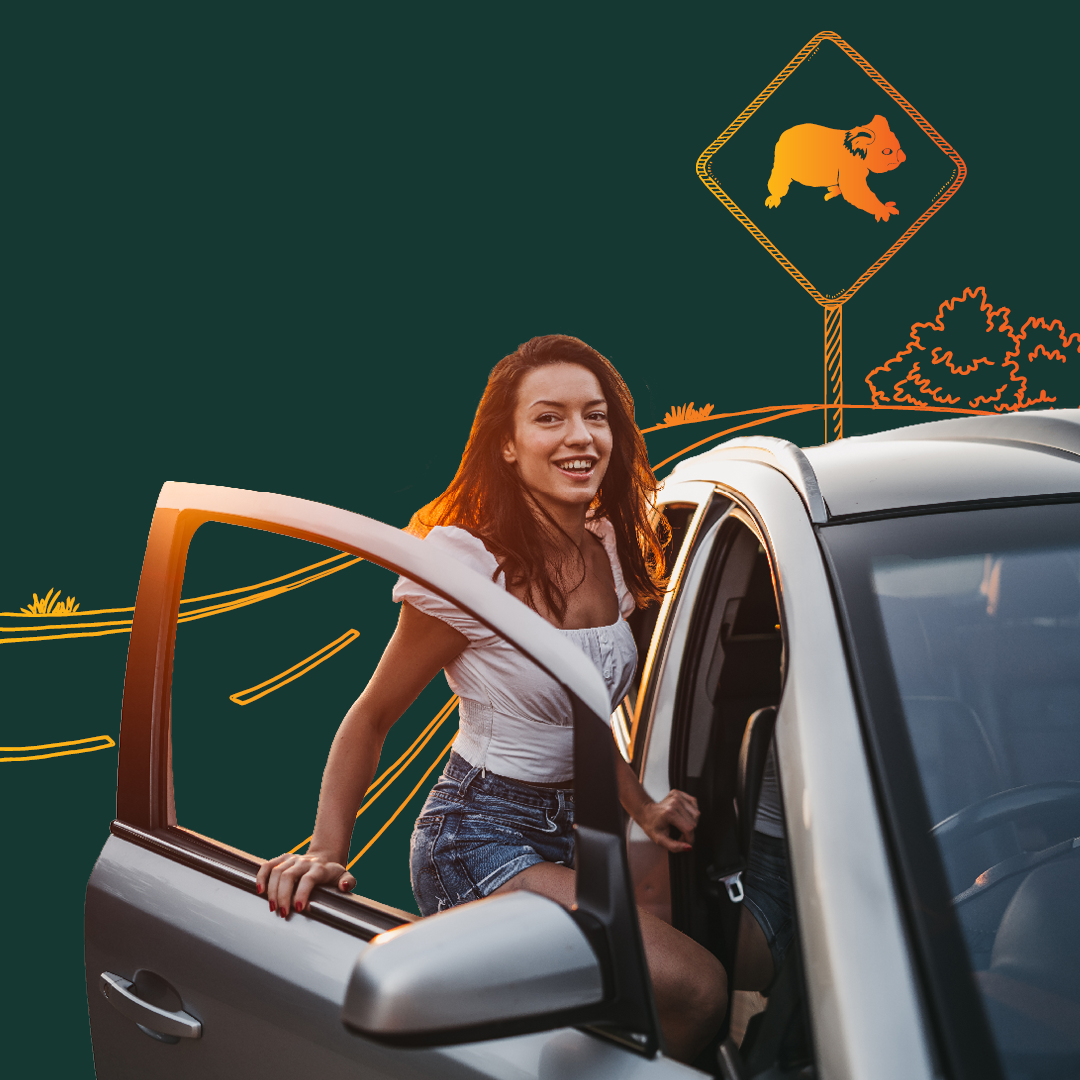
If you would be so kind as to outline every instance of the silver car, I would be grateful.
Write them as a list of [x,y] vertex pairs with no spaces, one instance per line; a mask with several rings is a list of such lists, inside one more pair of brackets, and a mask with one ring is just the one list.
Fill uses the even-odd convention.
[[[1080,412],[1060,410],[934,422],[804,450],[776,438],[734,440],[676,466],[659,499],[672,529],[672,586],[662,607],[631,617],[642,658],[639,683],[610,719],[603,683],[581,654],[540,618],[470,569],[435,557],[415,538],[355,514],[279,495],[166,483],[152,525],[135,611],[124,694],[116,820],[87,887],[85,972],[98,1077],[234,1077],[659,1078],[663,1077],[1028,1078],[1080,1076],[1080,594]],[[170,695],[175,629],[188,542],[205,520],[309,538],[421,580],[507,637],[568,688],[575,707],[578,903],[573,913],[530,893],[493,897],[421,920],[373,901],[321,891],[306,916],[272,920],[253,889],[258,858],[183,828],[171,806]],[[795,937],[749,1024],[722,1033],[694,1069],[665,1057],[638,933],[636,904],[661,916],[733,964],[762,767],[774,741],[795,906]],[[653,796],[677,786],[696,795],[703,813],[693,852],[668,856],[625,821],[616,801],[610,731]]]

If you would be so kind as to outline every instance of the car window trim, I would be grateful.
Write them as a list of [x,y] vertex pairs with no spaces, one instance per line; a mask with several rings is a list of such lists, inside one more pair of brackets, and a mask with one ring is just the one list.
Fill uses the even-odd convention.
[[[256,896],[255,877],[262,860],[180,826],[146,831],[117,818],[110,825],[110,833],[119,839],[136,845]],[[320,885],[312,894],[306,914],[318,921],[365,941],[394,928],[417,920],[417,916],[370,899],[336,893]]]
[[650,715],[652,698],[655,692],[656,674],[662,671],[672,613],[678,600],[679,589],[693,550],[702,532],[702,526],[718,492],[716,485],[706,481],[686,481],[665,489],[657,504],[659,512],[667,505],[683,503],[697,503],[696,508],[687,525],[685,536],[670,575],[664,597],[642,669],[630,732],[631,763],[636,772],[640,766],[642,745],[644,741],[641,725],[642,717]]

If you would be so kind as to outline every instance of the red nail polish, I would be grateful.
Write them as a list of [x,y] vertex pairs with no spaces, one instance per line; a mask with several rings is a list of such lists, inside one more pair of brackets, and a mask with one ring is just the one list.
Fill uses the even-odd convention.
[[303,903],[298,901],[295,905],[295,911],[300,913],[303,909]]
[[269,908],[271,913],[274,913],[276,909],[276,904],[272,899],[269,903]]
[[257,882],[256,885],[256,889],[257,895],[261,895],[263,891],[263,886]]

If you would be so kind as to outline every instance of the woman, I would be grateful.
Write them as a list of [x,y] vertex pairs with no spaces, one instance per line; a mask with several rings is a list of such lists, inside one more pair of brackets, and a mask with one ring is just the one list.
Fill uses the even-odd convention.
[[[422,915],[495,893],[528,888],[568,906],[574,903],[572,728],[569,700],[562,687],[483,625],[419,585],[400,578],[393,595],[403,602],[396,630],[365,690],[347,714],[334,739],[323,778],[315,830],[307,855],[282,855],[261,865],[256,883],[279,915],[304,910],[315,885],[332,884],[347,892],[356,882],[345,868],[355,815],[375,771],[385,734],[440,668],[461,700],[459,735],[443,775],[430,794],[414,830],[411,857],[413,887]],[[655,486],[626,385],[607,359],[576,338],[554,335],[531,339],[494,367],[483,395],[458,472],[446,492],[415,515],[409,527],[448,555],[485,573],[562,631],[595,661],[615,702],[622,699],[635,672],[637,650],[625,618],[637,606],[659,601],[662,550],[646,511]],[[705,1046],[724,1016],[727,997],[726,973],[712,954],[662,921],[640,911],[642,935],[665,1039],[672,1056],[688,1061]],[[694,798],[675,790],[658,803],[650,799],[613,744],[621,804],[652,840],[671,851],[689,851],[699,812]]]

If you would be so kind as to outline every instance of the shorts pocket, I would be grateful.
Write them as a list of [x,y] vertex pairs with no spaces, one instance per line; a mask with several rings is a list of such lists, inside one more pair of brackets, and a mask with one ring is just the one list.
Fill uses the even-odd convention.
[[435,858],[435,847],[441,837],[445,818],[441,815],[422,815],[415,823],[410,845],[410,875],[413,894],[421,914],[427,916],[450,906],[450,900],[440,877]]

